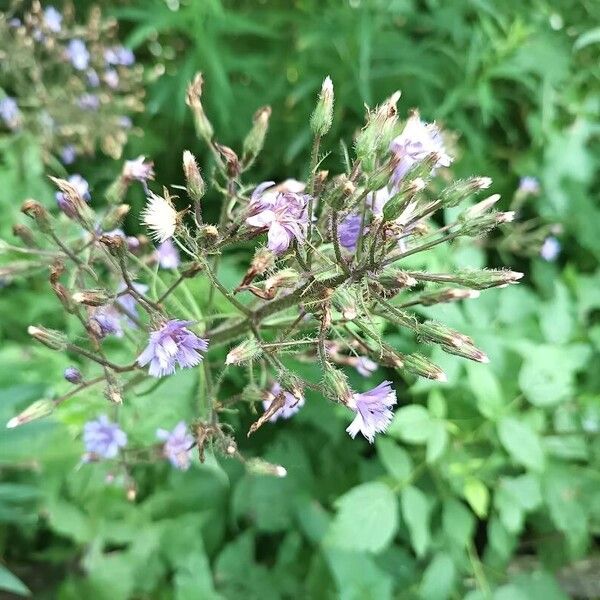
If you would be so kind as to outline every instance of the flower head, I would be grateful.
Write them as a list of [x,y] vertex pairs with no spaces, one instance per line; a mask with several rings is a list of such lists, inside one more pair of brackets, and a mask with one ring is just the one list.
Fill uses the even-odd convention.
[[128,181],[135,181],[146,182],[154,179],[153,161],[146,162],[144,156],[140,156],[133,160],[127,160],[124,165],[122,174],[124,179]]
[[143,222],[150,230],[150,235],[157,241],[161,243],[166,241],[174,235],[176,228],[178,217],[177,213],[170,199],[159,196],[149,190],[148,203],[142,212],[142,218]]
[[359,213],[350,213],[340,224],[338,233],[340,245],[351,251],[355,250],[360,232],[362,217]]
[[96,308],[90,317],[90,323],[94,329],[99,338],[103,338],[109,335],[114,335],[117,337],[123,337],[122,320],[122,315],[113,305],[107,305]]
[[[284,390],[284,405],[272,415],[268,420],[275,423],[279,418],[288,419],[298,412],[305,402],[304,397],[299,398]],[[281,393],[282,389],[279,383],[275,382],[272,386],[267,397],[263,402],[263,407],[265,412],[278,395]]]
[[549,262],[554,262],[560,253],[561,249],[561,245],[557,238],[549,235],[544,241],[541,247],[540,252],[540,256],[545,260]]
[[9,129],[14,129],[18,127],[21,115],[16,100],[11,97],[5,97],[0,100],[0,118]]
[[[73,186],[84,201],[89,202],[91,198],[88,182],[79,174],[75,174],[68,177],[68,182]],[[58,206],[61,211],[65,213],[68,217],[73,218],[77,215],[74,207],[63,192],[55,192],[55,198]]]
[[70,41],[66,49],[66,54],[67,58],[72,64],[75,69],[82,71],[88,68],[90,58],[90,54],[85,43],[80,39],[77,38]]
[[397,400],[395,391],[391,387],[391,382],[385,381],[366,393],[353,394],[348,404],[349,407],[356,412],[356,416],[346,431],[354,438],[359,431],[371,444],[374,440],[375,434],[386,430],[393,417],[390,407],[396,404]]
[[72,366],[68,366],[64,371],[64,378],[69,382],[75,384],[79,384],[82,380],[82,375],[78,368]]
[[60,158],[62,163],[66,165],[70,165],[75,161],[76,157],[76,148],[72,145],[66,145],[61,149],[60,154]]
[[88,110],[93,111],[97,110],[100,106],[100,101],[99,97],[95,94],[89,93],[84,93],[77,99],[77,103],[80,108],[84,110]]
[[44,11],[43,18],[45,27],[49,30],[53,32],[60,32],[61,28],[62,20],[62,14],[53,6],[47,6]]
[[246,219],[246,223],[252,227],[268,230],[268,248],[275,253],[280,254],[287,250],[293,238],[300,242],[304,241],[308,219],[306,211],[308,196],[291,192],[279,192],[275,195],[271,192],[264,193],[271,186],[273,182],[266,182],[257,187],[252,196],[249,209],[251,215]]
[[166,269],[177,269],[180,263],[180,255],[178,250],[174,243],[169,239],[159,245],[156,251],[156,257],[161,268]]
[[423,160],[429,155],[433,153],[437,154],[437,161],[433,167],[448,167],[453,159],[446,153],[440,131],[436,124],[423,122],[416,112],[409,117],[401,134],[392,140],[390,147],[391,152],[397,157],[398,163],[392,175],[392,183],[397,184],[407,173],[412,167]]
[[[132,294],[128,293],[117,296],[116,303],[125,311],[128,324],[131,326],[136,326],[131,317],[137,317],[137,300]],[[147,285],[135,282],[132,283],[133,287],[139,294],[145,294],[149,289]],[[123,292],[128,288],[124,281],[118,288],[119,293]]]
[[149,363],[149,374],[155,377],[160,377],[174,373],[177,363],[181,369],[195,366],[201,362],[203,358],[201,351],[206,351],[208,347],[208,341],[199,337],[187,328],[193,322],[177,320],[169,320],[160,329],[151,333],[148,345],[136,361],[141,367]]
[[159,440],[164,442],[163,449],[163,454],[171,463],[176,468],[182,470],[186,470],[190,467],[191,457],[190,450],[194,443],[194,439],[188,432],[186,422],[180,421],[171,432],[160,428],[156,430],[156,435]]
[[520,193],[528,195],[537,195],[540,191],[540,184],[538,179],[532,176],[525,176],[520,179],[518,190]]
[[124,447],[127,443],[127,437],[117,424],[112,423],[104,414],[94,421],[90,421],[85,424],[83,438],[85,447],[88,454],[88,459],[99,458],[103,458],[108,459],[116,457],[120,448]]
[[135,56],[132,50],[123,46],[116,46],[111,48],[106,49],[104,54],[105,60],[109,65],[130,66],[135,63]]
[[357,358],[356,363],[355,361],[354,366],[357,372],[364,377],[370,376],[378,367],[377,363],[367,357],[362,356]]
[[107,85],[112,89],[116,89],[119,85],[119,75],[115,69],[108,69],[104,74],[104,80]]

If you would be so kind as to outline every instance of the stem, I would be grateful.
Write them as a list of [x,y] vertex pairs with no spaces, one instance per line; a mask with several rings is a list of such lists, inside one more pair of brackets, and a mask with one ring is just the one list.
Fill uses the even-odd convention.
[[233,293],[226,289],[220,281],[216,276],[214,272],[208,263],[208,261],[202,260],[204,266],[207,274],[213,285],[215,287],[226,297],[229,302],[244,314],[248,316],[252,315],[252,311],[243,304],[236,299]]
[[336,259],[339,264],[344,272],[347,273],[348,271],[348,266],[346,262],[343,258],[341,252],[338,230],[338,211],[334,208],[331,214],[331,222],[332,240],[334,248]]
[[[321,136],[316,135],[313,142],[310,161],[310,176],[308,190],[309,197],[307,210],[308,222],[308,231],[307,240],[312,241],[313,223],[314,199],[314,189],[316,170],[318,158]],[[309,270],[312,262],[312,252],[310,246],[307,252],[307,262]]]

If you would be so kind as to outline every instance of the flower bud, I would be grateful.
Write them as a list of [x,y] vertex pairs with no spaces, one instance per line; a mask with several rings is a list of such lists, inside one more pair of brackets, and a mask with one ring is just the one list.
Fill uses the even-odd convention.
[[270,277],[265,282],[265,292],[270,293],[268,292],[276,291],[282,288],[289,288],[293,287],[298,283],[300,276],[298,272],[293,269],[289,268],[287,269],[282,269]]
[[127,252],[128,246],[126,240],[122,236],[118,235],[103,235],[98,238],[99,242],[104,245],[110,254],[118,258],[123,258]]
[[451,302],[466,299],[472,299],[480,296],[480,291],[475,290],[456,288],[443,288],[432,292],[428,292],[421,294],[417,298],[416,302],[425,306],[429,306],[441,303]]
[[415,286],[418,282],[414,277],[403,271],[389,268],[384,270],[378,278],[379,283],[386,289],[394,289]]
[[68,366],[64,371],[64,378],[69,382],[74,384],[78,384],[82,382],[83,378],[81,373],[79,369],[73,366]]
[[234,178],[238,177],[241,171],[241,166],[237,155],[230,147],[216,143],[214,144],[220,155],[225,164],[226,170],[229,177]]
[[262,349],[256,338],[249,338],[230,350],[226,357],[225,362],[226,365],[234,364],[237,365],[242,364],[259,357],[262,353]]
[[110,231],[115,229],[120,226],[122,222],[125,217],[129,212],[131,207],[126,204],[119,204],[112,207],[107,214],[102,222],[102,231]]
[[121,388],[118,382],[112,373],[105,368],[107,383],[104,390],[104,395],[107,400],[114,404],[118,405],[122,404],[123,401]]
[[219,232],[217,228],[213,225],[203,225],[199,231],[199,236],[203,246],[210,248],[216,245],[219,239]]
[[469,179],[456,181],[446,188],[442,193],[440,197],[440,202],[444,208],[448,208],[457,206],[461,203],[469,198],[474,194],[483,189],[487,189],[491,185],[492,181],[489,177],[474,177]]
[[[417,177],[411,179],[407,177],[402,182],[399,191],[387,201],[383,208],[383,217],[384,221],[392,221],[400,217],[414,199],[416,195],[424,189],[426,184],[423,178]],[[412,206],[414,207],[414,202]]]
[[481,216],[487,212],[498,202],[501,198],[500,194],[494,194],[470,207],[464,212],[462,216],[463,220],[467,220],[476,218]]
[[325,395],[335,402],[339,402],[343,404],[348,404],[352,397],[352,392],[348,384],[346,376],[341,371],[326,363],[324,368],[323,381],[324,391]]
[[27,330],[28,334],[35,338],[36,340],[52,349],[62,351],[66,350],[68,343],[66,335],[59,331],[36,326],[29,326]]
[[277,378],[280,383],[281,389],[291,394],[301,403],[304,399],[304,387],[301,380],[291,372],[285,369],[280,369],[277,374]]
[[349,179],[346,174],[341,174],[333,179],[330,184],[324,198],[326,203],[338,210],[343,209],[347,202],[348,198],[352,197],[356,190],[356,186]]
[[352,321],[358,316],[358,306],[356,296],[351,291],[346,288],[337,288],[332,297],[332,301],[334,306],[342,315],[345,320]]
[[310,121],[311,128],[315,136],[324,136],[330,129],[332,124],[333,116],[334,93],[333,84],[331,79],[328,75],[323,82],[317,104]]
[[459,346],[441,344],[441,349],[447,353],[459,356],[477,362],[486,364],[490,362],[488,356],[483,352],[477,348],[471,343],[465,343]]
[[287,476],[287,471],[283,466],[270,463],[260,458],[252,458],[247,460],[245,464],[248,472],[255,475],[267,475],[281,478]]
[[79,190],[70,182],[60,178],[50,177],[51,181],[57,186],[62,194],[61,199],[63,206],[63,212],[69,216],[74,218],[87,229],[90,230],[94,227],[93,219],[93,215],[87,203],[82,196]]
[[6,427],[10,429],[50,415],[54,409],[54,404],[51,400],[43,399],[34,402],[23,411],[16,416],[12,418],[7,422]]
[[112,182],[105,194],[106,199],[109,204],[118,204],[122,203],[124,199],[128,189],[129,181],[120,176]]
[[398,90],[380,106],[373,111],[369,111],[367,115],[367,122],[365,126],[357,136],[355,146],[357,157],[363,162],[372,163],[374,157],[379,153],[387,151],[392,137],[397,120],[397,112],[396,105],[400,97],[400,93]]
[[253,125],[250,131],[246,137],[243,144],[243,162],[246,167],[252,163],[262,150],[269,124],[271,109],[268,105],[257,110],[253,117]]
[[272,251],[265,247],[259,247],[256,251],[250,266],[246,272],[242,281],[236,290],[238,291],[249,285],[253,281],[256,276],[264,274],[268,270],[272,269],[275,263],[275,256]]
[[403,355],[403,368],[415,375],[443,382],[447,382],[447,377],[441,369],[427,358],[417,353],[412,354]]
[[20,224],[15,224],[12,229],[13,235],[19,238],[23,243],[23,244],[29,248],[39,248],[39,244],[35,240],[33,232],[30,228],[24,225]]
[[201,73],[197,73],[191,83],[187,87],[186,103],[191,109],[193,114],[196,131],[199,136],[208,142],[212,140],[214,133],[213,128],[204,111],[201,100],[203,84],[203,77]]
[[89,306],[102,306],[108,303],[112,298],[105,290],[99,289],[89,289],[76,292],[72,295],[72,300],[77,303]]
[[469,337],[442,324],[434,321],[426,321],[417,325],[416,332],[423,340],[455,348],[472,344],[472,341]]
[[34,220],[39,230],[44,233],[52,233],[52,227],[50,215],[43,205],[35,200],[29,199],[24,202],[21,207],[21,212],[22,212]]

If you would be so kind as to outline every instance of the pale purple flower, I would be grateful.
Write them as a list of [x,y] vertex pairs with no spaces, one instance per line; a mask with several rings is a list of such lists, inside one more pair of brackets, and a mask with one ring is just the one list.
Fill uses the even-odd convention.
[[109,335],[114,335],[119,338],[123,336],[122,321],[122,314],[112,305],[97,307],[92,313],[90,317],[90,322],[96,331],[99,337],[103,338]]
[[107,85],[112,89],[116,89],[119,84],[119,75],[115,69],[108,69],[104,74],[104,80]]
[[346,430],[353,439],[360,432],[372,444],[376,434],[385,431],[393,418],[393,413],[389,408],[397,403],[395,390],[393,390],[389,381],[384,381],[376,387],[367,392],[359,394],[353,394],[347,406],[356,412],[356,416],[350,425]]
[[90,69],[86,74],[88,82],[88,84],[92,87],[98,87],[100,84],[100,79],[97,72],[94,69]]
[[114,458],[118,455],[120,448],[123,448],[127,443],[127,437],[117,424],[111,422],[105,415],[101,415],[97,420],[87,422],[84,427],[83,440],[88,455],[87,459],[103,458],[108,459]]
[[362,356],[358,357],[354,365],[357,372],[364,377],[370,376],[378,367],[377,363],[367,357]]
[[156,435],[159,440],[164,442],[163,447],[163,454],[171,463],[173,467],[182,470],[188,470],[191,460],[191,449],[194,443],[194,439],[188,432],[186,422],[180,421],[171,432],[160,428],[156,430]]
[[[134,295],[127,293],[118,296],[115,302],[119,306],[125,311],[127,323],[132,327],[136,326],[135,322],[129,317],[137,317],[137,306],[138,302]],[[147,285],[140,283],[132,282],[133,288],[140,294],[144,295],[149,289]],[[117,291],[118,295],[127,290],[127,285],[122,281]]]
[[561,249],[561,245],[558,239],[552,236],[550,236],[545,238],[540,250],[540,256],[545,260],[549,262],[555,261],[560,253]]
[[84,110],[91,110],[96,111],[100,106],[100,102],[99,97],[95,94],[88,93],[84,93],[77,99],[77,103],[80,108]]
[[530,195],[537,195],[540,191],[540,184],[537,178],[530,176],[525,176],[520,179],[518,191],[524,194]]
[[169,239],[168,239],[159,245],[156,251],[156,257],[161,268],[166,269],[177,269],[180,263],[180,254],[175,244]]
[[22,22],[21,19],[20,19],[16,17],[12,17],[8,22],[9,26],[13,28],[17,28],[21,26]]
[[63,164],[68,165],[72,164],[75,160],[77,155],[75,147],[72,145],[66,145],[61,149],[60,154],[60,158]]
[[413,113],[407,121],[401,134],[390,143],[390,151],[398,158],[398,163],[392,175],[392,181],[394,185],[398,184],[411,168],[434,152],[439,156],[434,167],[448,167],[452,162],[452,158],[446,153],[440,131],[436,124],[423,122],[417,113]]
[[60,32],[61,28],[62,20],[62,14],[53,6],[47,6],[44,11],[44,24],[47,29],[53,32]]
[[[84,201],[89,202],[91,198],[89,190],[89,184],[80,174],[74,174],[68,178],[68,182],[75,188]],[[55,196],[57,204],[61,211],[65,213],[68,217],[73,218],[77,215],[74,208],[63,193],[64,192],[56,192]]]
[[125,129],[129,129],[132,127],[133,123],[131,118],[127,116],[120,116],[119,118],[118,116],[118,121],[119,125]]
[[177,363],[181,369],[195,366],[201,362],[203,358],[201,352],[206,351],[208,347],[208,341],[199,337],[187,328],[193,323],[191,321],[169,320],[159,330],[151,332],[148,345],[136,361],[141,367],[150,364],[149,371],[150,376],[160,377],[174,373]]
[[[284,405],[273,414],[269,419],[270,422],[276,422],[279,418],[288,419],[298,412],[305,402],[304,397],[298,398],[292,394],[284,390]],[[281,392],[281,387],[279,383],[275,382],[271,388],[267,399],[263,400],[263,408],[266,411],[274,400]]]
[[105,50],[104,56],[107,63],[112,65],[129,66],[133,65],[135,62],[135,57],[133,51],[122,46],[114,46],[116,47],[109,48]]
[[119,237],[123,239],[126,243],[129,251],[134,252],[139,249],[140,243],[138,238],[134,236],[127,236],[123,230],[118,228],[113,230],[102,233],[99,229],[99,233],[101,233],[105,236],[112,237]]
[[384,187],[376,191],[369,193],[366,198],[367,206],[369,206],[375,216],[380,217],[383,215],[383,209],[385,205],[395,192],[394,192],[387,187]]
[[265,192],[274,182],[265,182],[257,187],[252,196],[249,208],[249,215],[245,222],[250,226],[268,231],[268,248],[275,253],[280,254],[286,251],[293,239],[303,243],[305,238],[308,221],[306,210],[308,199],[307,195],[290,192],[279,192],[275,194],[271,192]]
[[70,366],[64,370],[64,378],[69,382],[75,384],[79,384],[82,380],[82,375],[80,371],[76,367]]
[[75,69],[82,71],[88,68],[90,56],[85,43],[80,39],[77,38],[70,41],[66,49],[66,55],[68,59],[72,64]]
[[142,182],[146,182],[154,178],[153,162],[151,161],[146,162],[144,156],[140,156],[133,160],[127,160],[124,165],[123,170],[123,177],[129,181],[136,180]]
[[356,247],[356,246],[360,232],[362,217],[359,213],[349,213],[340,224],[338,229],[339,241],[341,245],[352,252]]
[[0,118],[9,129],[14,129],[19,126],[21,114],[15,99],[8,96],[0,100]]

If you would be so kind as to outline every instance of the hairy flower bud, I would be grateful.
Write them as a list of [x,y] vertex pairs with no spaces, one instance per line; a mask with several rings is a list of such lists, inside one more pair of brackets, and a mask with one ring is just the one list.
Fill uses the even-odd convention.
[[287,471],[283,466],[270,463],[260,458],[251,458],[244,463],[248,472],[255,475],[265,475],[279,477],[281,478],[287,476]]
[[39,230],[44,233],[52,233],[52,228],[51,219],[48,212],[42,204],[32,199],[29,199],[24,202],[21,207],[21,212],[22,212],[34,220]]
[[211,248],[218,242],[219,238],[219,232],[217,228],[213,225],[203,225],[199,231],[199,236],[202,243],[204,247]]
[[54,350],[65,351],[67,347],[68,343],[66,335],[59,331],[36,326],[28,326],[27,333],[46,346]]
[[19,238],[23,243],[23,244],[29,248],[39,248],[39,244],[35,240],[33,232],[30,228],[24,225],[20,224],[14,224],[12,229],[13,235]]
[[477,290],[464,289],[458,288],[443,288],[434,291],[421,294],[417,297],[416,302],[425,306],[430,306],[436,304],[476,298],[480,296],[480,292]]
[[196,160],[193,154],[186,149],[183,153],[183,167],[186,183],[186,189],[190,198],[195,203],[199,203],[205,193],[206,186],[202,177]]
[[391,268],[387,268],[379,275],[378,280],[386,289],[394,289],[408,287],[412,287],[417,284],[417,280],[410,274],[403,271]]
[[334,306],[342,315],[345,320],[352,321],[358,316],[358,305],[356,295],[347,288],[338,288],[333,292],[332,301]]
[[469,337],[442,324],[434,321],[426,321],[422,323],[419,323],[416,329],[418,336],[424,340],[438,344],[455,348],[459,348],[473,343]]
[[78,384],[82,382],[83,378],[81,373],[79,369],[73,366],[68,366],[64,371],[64,378],[69,382],[74,384]]
[[69,181],[60,178],[50,177],[53,182],[59,189],[61,193],[61,200],[64,206],[63,211],[70,216],[75,219],[88,230],[92,230],[94,223],[94,216],[90,210],[88,205],[77,186]]
[[106,215],[102,223],[102,231],[111,231],[120,226],[123,220],[129,212],[131,208],[128,204],[119,204],[112,207]]
[[241,171],[241,165],[238,157],[236,153],[229,147],[221,144],[215,143],[215,146],[224,162],[227,173],[229,177],[234,178],[238,177]]
[[362,161],[366,163],[371,163],[376,155],[387,150],[397,121],[397,112],[396,105],[400,97],[400,93],[398,90],[387,100],[373,111],[369,111],[367,115],[367,123],[357,136],[355,145],[357,157]]
[[412,354],[403,355],[403,368],[409,372],[418,376],[443,382],[447,382],[447,377],[441,369],[427,358],[417,353]]
[[323,82],[316,107],[311,117],[310,123],[313,133],[317,136],[324,136],[331,128],[333,117],[334,91],[333,84],[331,79],[328,75]]
[[213,128],[204,111],[201,100],[203,84],[203,78],[202,73],[197,73],[191,83],[187,87],[186,103],[191,109],[193,114],[196,131],[200,137],[209,142],[213,139],[214,132]]
[[356,192],[356,187],[353,182],[351,182],[346,174],[341,174],[334,178],[329,185],[324,198],[326,203],[338,210],[342,209],[346,206],[347,200]]
[[323,380],[324,392],[331,400],[344,404],[348,404],[352,397],[352,392],[348,384],[347,379],[343,372],[326,363],[324,366]]
[[104,305],[111,301],[112,297],[105,290],[99,289],[89,289],[76,292],[72,295],[72,300],[77,303],[95,307]]
[[441,347],[445,352],[481,363],[486,364],[490,362],[488,356],[482,351],[477,348],[471,343],[464,343],[459,346],[442,344]]
[[230,350],[226,357],[225,362],[226,366],[232,364],[237,365],[245,363],[261,356],[262,352],[262,348],[255,338],[249,338]]
[[98,238],[98,241],[106,247],[110,254],[118,258],[124,258],[128,248],[126,240],[122,236],[108,235],[103,235]]
[[16,416],[12,418],[7,422],[6,427],[10,429],[50,415],[54,409],[54,404],[51,400],[43,399],[34,402],[23,411]]
[[459,180],[454,182],[445,189],[440,196],[440,202],[444,208],[448,208],[457,206],[461,203],[469,198],[474,194],[483,189],[487,189],[493,181],[487,177],[474,177],[464,180]]
[[270,106],[263,106],[256,111],[253,117],[253,126],[243,142],[243,162],[246,167],[252,163],[262,150],[268,129],[270,116],[272,112]]
[[238,291],[249,285],[253,281],[256,276],[264,274],[268,270],[272,269],[275,263],[275,256],[272,251],[265,247],[259,247],[256,251],[250,266],[246,272],[242,281],[236,290]]

